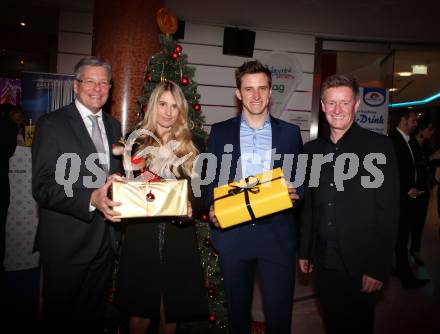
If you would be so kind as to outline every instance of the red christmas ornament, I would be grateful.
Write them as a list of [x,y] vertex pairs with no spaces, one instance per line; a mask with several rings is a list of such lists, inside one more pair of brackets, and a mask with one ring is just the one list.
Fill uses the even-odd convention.
[[181,83],[183,86],[187,86],[189,84],[189,80],[188,77],[184,76],[183,75],[181,79]]
[[194,110],[199,112],[201,109],[201,105],[197,103],[196,102],[193,106],[193,108]]
[[179,53],[178,53],[174,51],[174,52],[171,53],[171,57],[174,61],[175,60],[179,57]]
[[144,81],[151,82],[152,80],[151,74],[149,73],[148,72],[145,76]]
[[215,322],[216,320],[216,316],[214,313],[209,316],[209,321],[211,322]]
[[181,53],[183,49],[181,45],[177,44],[176,45],[174,52],[181,54],[179,53]]
[[208,221],[208,216],[205,214],[203,214],[200,218],[201,221],[206,222]]
[[153,201],[155,199],[155,195],[153,194],[151,188],[149,192],[146,196],[148,202],[149,201]]
[[132,164],[136,165],[140,163],[141,161],[141,157],[132,157],[131,160]]

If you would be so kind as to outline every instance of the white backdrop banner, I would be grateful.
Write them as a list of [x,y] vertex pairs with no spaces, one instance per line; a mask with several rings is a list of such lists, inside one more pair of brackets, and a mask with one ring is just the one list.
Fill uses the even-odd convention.
[[10,159],[9,176],[11,190],[10,203],[6,225],[6,245],[4,265],[6,271],[12,271],[29,269],[38,267],[39,263],[39,253],[33,253],[34,240],[38,223],[38,213],[37,204],[32,196],[31,184],[32,176],[31,153],[31,147],[17,146],[15,153]]
[[289,101],[302,79],[303,71],[299,62],[295,55],[285,52],[280,52],[276,51],[266,53],[259,58],[258,60],[270,69],[272,76],[272,94],[270,108],[271,114],[278,118],[283,119],[288,116],[283,112]]

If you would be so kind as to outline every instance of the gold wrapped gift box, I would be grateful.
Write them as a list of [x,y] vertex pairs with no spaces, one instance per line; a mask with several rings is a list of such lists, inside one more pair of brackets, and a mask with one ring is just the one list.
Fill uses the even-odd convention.
[[252,176],[237,182],[233,182],[226,185],[214,188],[214,208],[217,219],[221,228],[226,228],[274,213],[292,208],[292,202],[288,193],[288,189],[281,167],[276,169]]
[[171,216],[187,216],[188,212],[188,184],[187,180],[166,180],[162,181],[154,182],[130,181],[126,183],[114,181],[112,185],[112,196],[114,201],[123,203],[121,206],[115,207],[115,211],[121,212],[120,218],[150,217]]

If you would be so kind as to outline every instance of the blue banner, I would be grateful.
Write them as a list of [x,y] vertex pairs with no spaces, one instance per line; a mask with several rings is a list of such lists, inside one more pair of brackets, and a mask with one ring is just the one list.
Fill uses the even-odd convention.
[[22,106],[28,118],[35,124],[39,117],[47,113],[57,109],[72,102],[74,97],[72,86],[74,76],[72,75],[45,73],[31,72],[22,72]]

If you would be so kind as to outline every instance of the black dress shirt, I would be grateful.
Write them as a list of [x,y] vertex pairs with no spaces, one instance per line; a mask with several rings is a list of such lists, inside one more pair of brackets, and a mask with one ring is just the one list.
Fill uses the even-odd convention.
[[318,261],[322,267],[329,269],[343,270],[344,266],[342,258],[340,254],[340,249],[337,238],[337,222],[335,214],[336,197],[337,191],[334,179],[334,168],[335,162],[338,156],[343,153],[347,153],[344,149],[345,145],[350,139],[350,128],[337,143],[333,143],[329,137],[325,138],[325,155],[333,153],[333,162],[322,164],[319,186],[319,213],[320,211],[319,228]]

